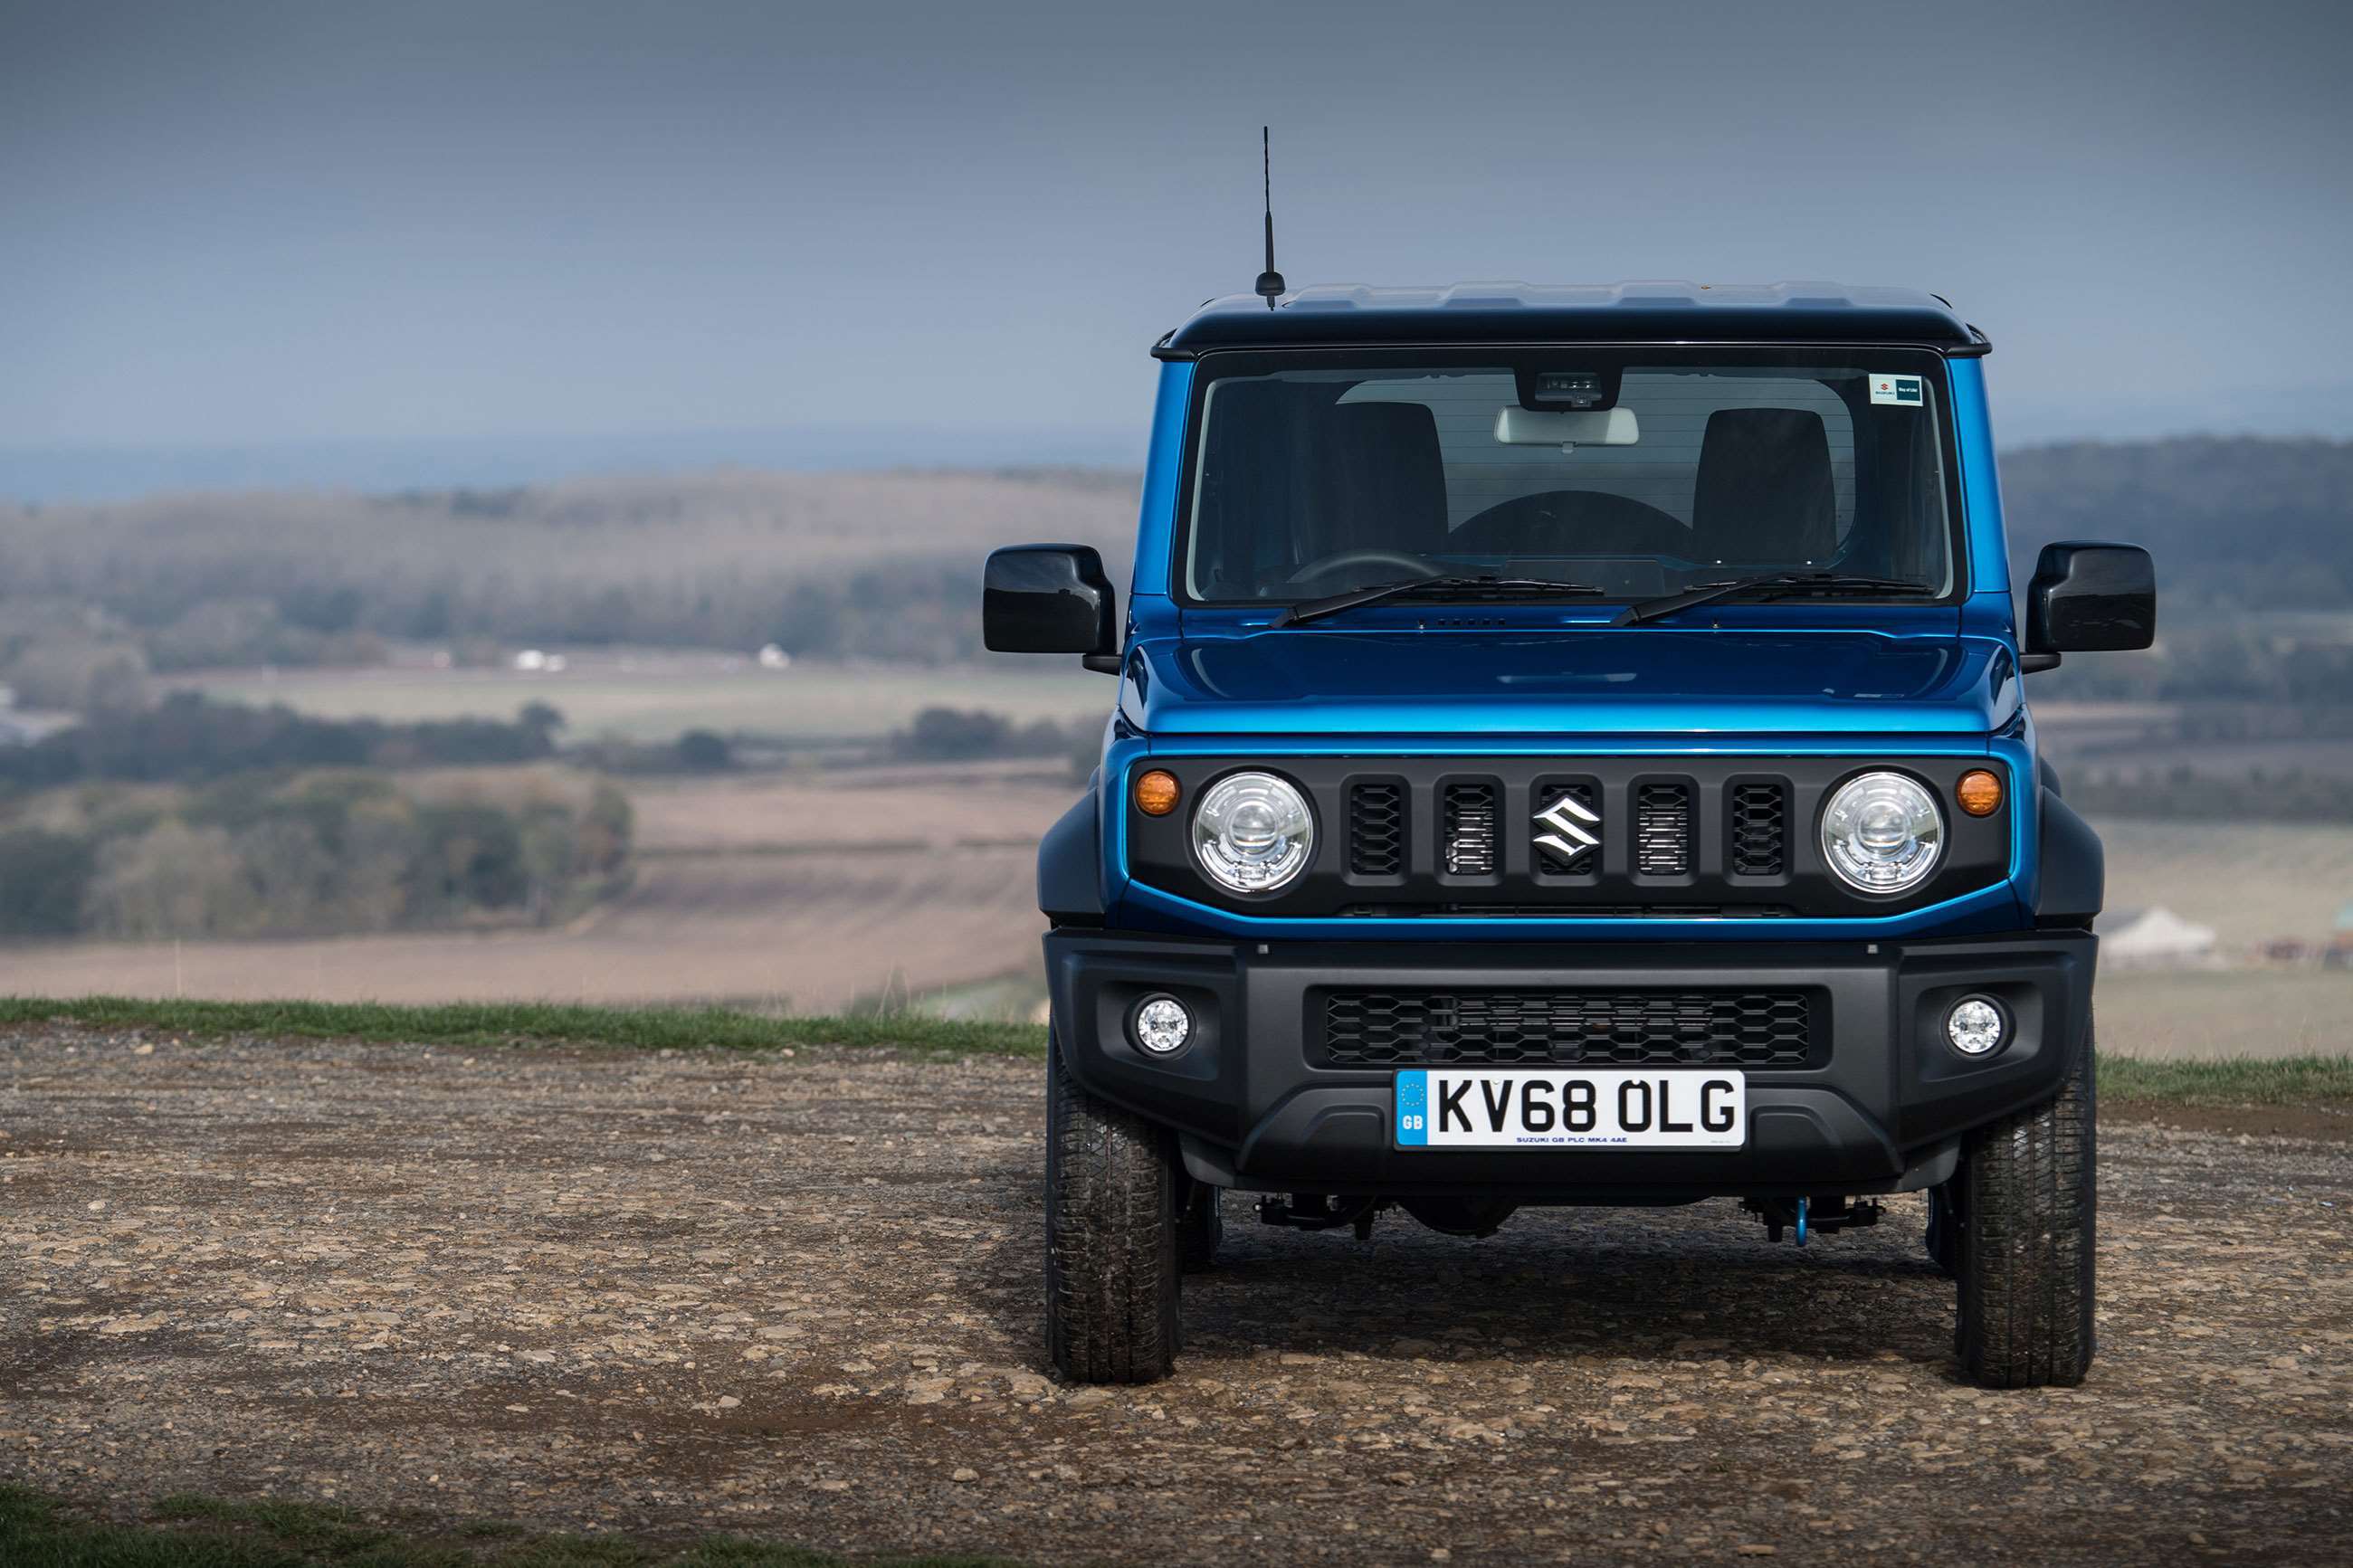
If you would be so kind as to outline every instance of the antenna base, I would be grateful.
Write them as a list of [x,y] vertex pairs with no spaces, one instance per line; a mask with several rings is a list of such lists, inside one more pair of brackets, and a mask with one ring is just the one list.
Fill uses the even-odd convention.
[[1287,291],[1287,285],[1282,274],[1271,269],[1259,274],[1254,286],[1254,291],[1268,300],[1270,309],[1273,308],[1275,300]]

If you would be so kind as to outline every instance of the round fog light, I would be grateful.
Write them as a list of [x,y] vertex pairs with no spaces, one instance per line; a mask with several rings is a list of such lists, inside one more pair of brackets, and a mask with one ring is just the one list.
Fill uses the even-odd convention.
[[2007,1025],[2000,1006],[1985,997],[1972,996],[1962,999],[1952,1007],[1945,1022],[1949,1040],[1955,1048],[1967,1056],[1978,1057],[1991,1053],[2004,1042]]
[[1148,998],[1135,1010],[1133,1029],[1137,1045],[1149,1053],[1163,1056],[1171,1055],[1182,1048],[1189,1037],[1192,1023],[1188,1010],[1174,998],[1163,995]]

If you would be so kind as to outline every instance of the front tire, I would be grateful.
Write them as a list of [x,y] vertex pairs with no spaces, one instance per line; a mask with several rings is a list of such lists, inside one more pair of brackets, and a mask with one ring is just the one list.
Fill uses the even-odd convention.
[[2087,1034],[2080,1057],[2053,1101],[2010,1117],[1972,1135],[1949,1194],[1954,1213],[1959,1294],[1957,1348],[1963,1373],[1982,1387],[2010,1388],[2079,1384],[2094,1359],[2096,1121],[2093,1042]]
[[1087,1093],[1062,1068],[1058,1042],[1050,1037],[1047,1075],[1046,1271],[1048,1349],[1055,1367],[1068,1379],[1094,1384],[1141,1384],[1160,1380],[1170,1373],[1178,1339],[1179,1247],[1176,1204],[1178,1174],[1173,1140],[1166,1131]]

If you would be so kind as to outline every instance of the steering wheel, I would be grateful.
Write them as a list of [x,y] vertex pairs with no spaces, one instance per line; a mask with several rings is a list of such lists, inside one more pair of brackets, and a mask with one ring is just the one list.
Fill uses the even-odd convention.
[[1361,549],[1338,552],[1301,566],[1285,580],[1289,585],[1303,584],[1349,567],[1370,565],[1394,566],[1413,576],[1429,575],[1440,570],[1438,563],[1427,558],[1403,551],[1382,549]]

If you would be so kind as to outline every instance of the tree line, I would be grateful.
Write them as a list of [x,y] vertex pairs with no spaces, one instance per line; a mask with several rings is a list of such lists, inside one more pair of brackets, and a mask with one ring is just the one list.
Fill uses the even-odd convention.
[[0,832],[0,936],[97,934],[128,938],[311,935],[508,921],[550,921],[620,886],[628,876],[632,814],[624,795],[602,784],[576,801],[556,792],[526,792],[520,797],[417,798],[378,773],[332,772],[301,775],[267,788],[246,777],[191,787],[85,786],[57,792]]

